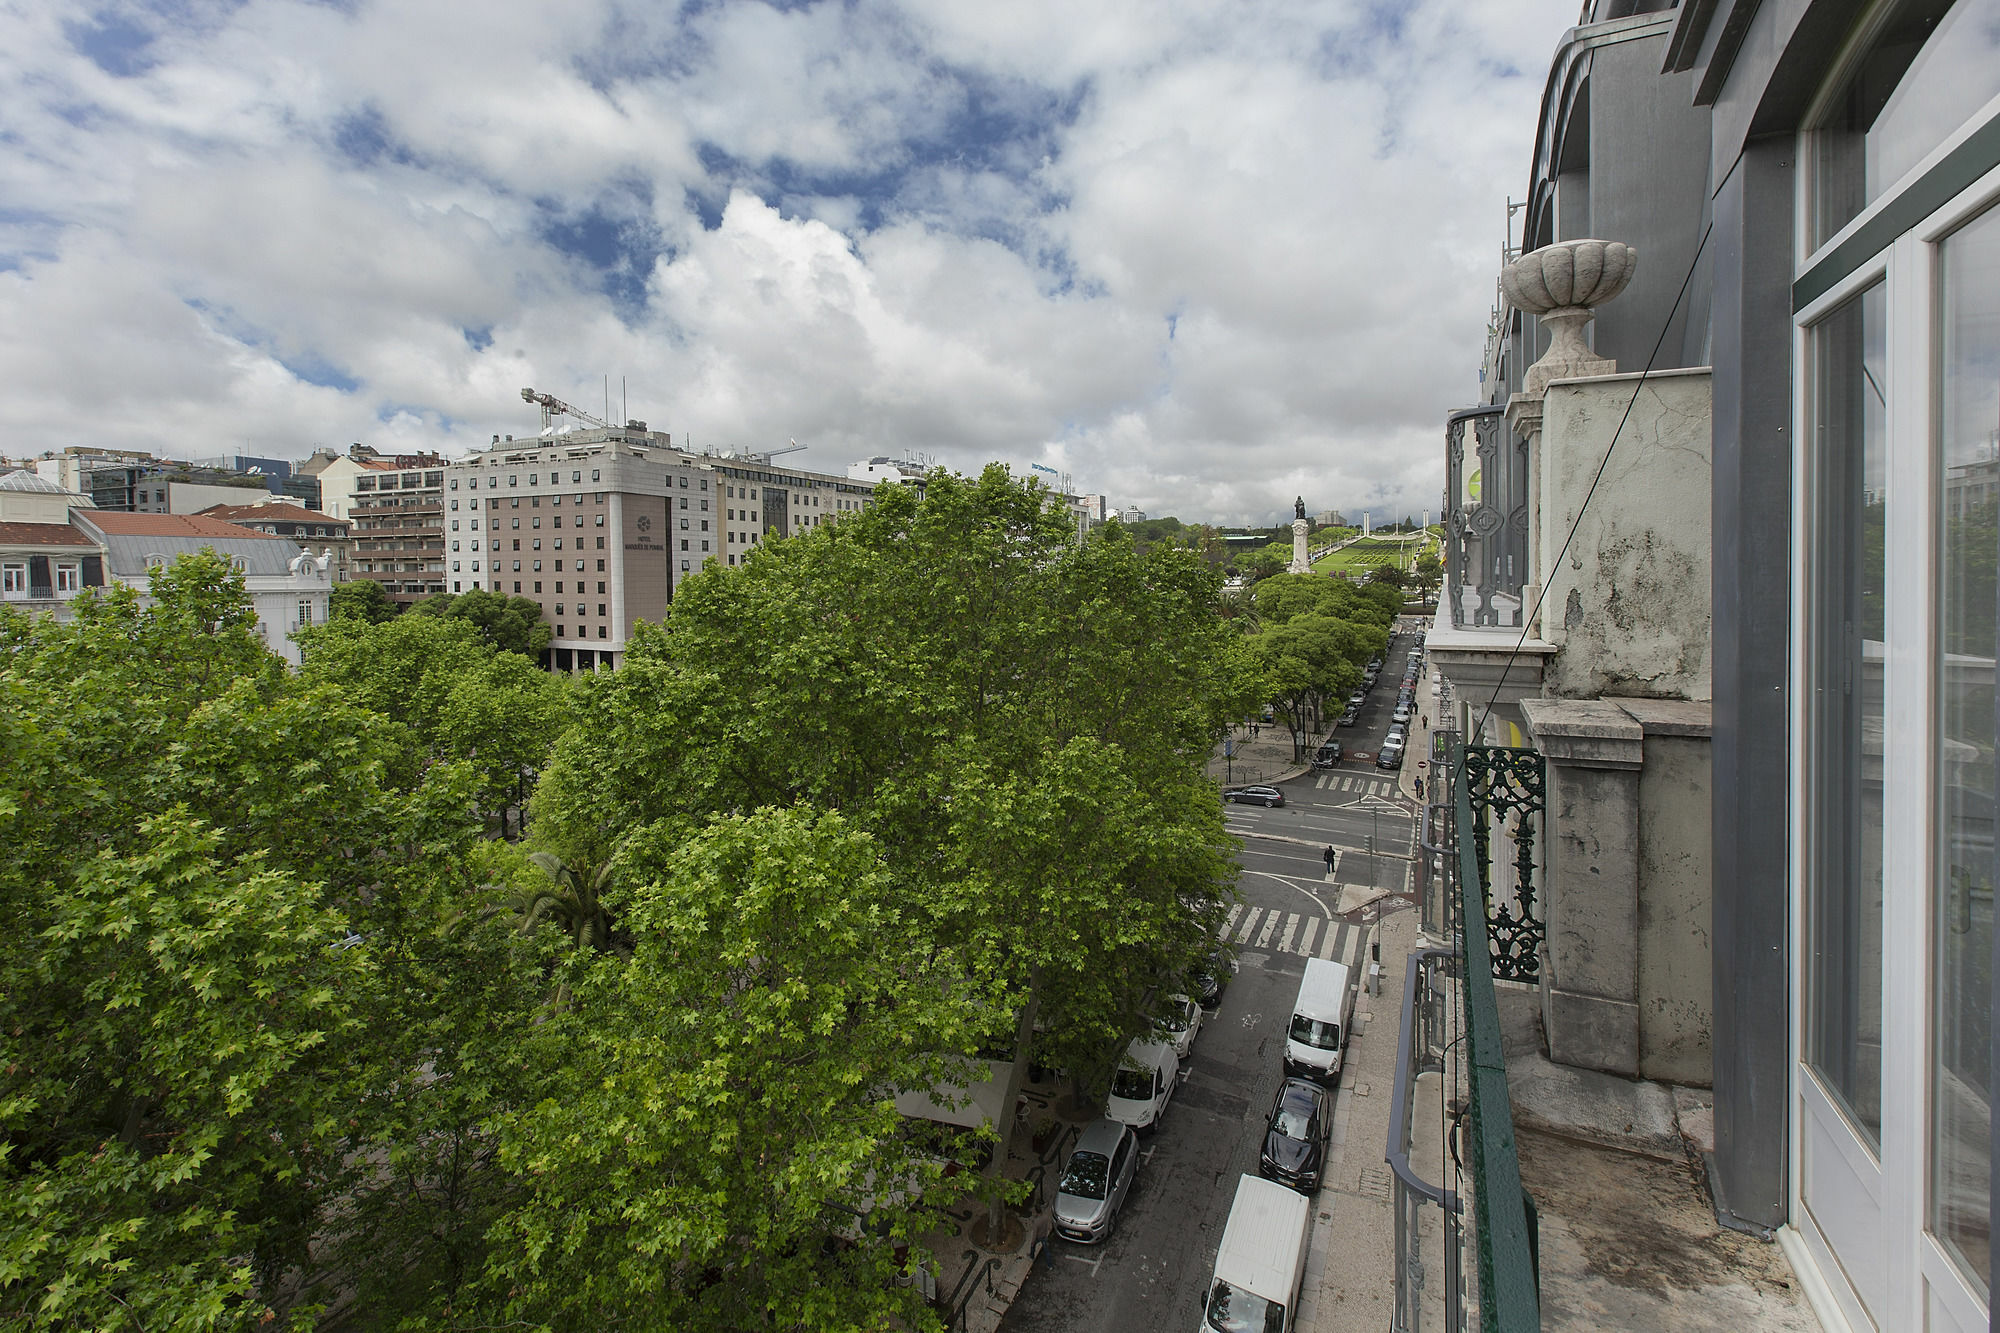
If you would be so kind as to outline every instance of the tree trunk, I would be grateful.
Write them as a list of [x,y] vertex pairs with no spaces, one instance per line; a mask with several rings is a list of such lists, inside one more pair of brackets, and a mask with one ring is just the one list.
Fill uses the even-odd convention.
[[[1031,978],[1028,997],[1017,1018],[1012,1059],[999,1108],[999,1122],[995,1127],[998,1137],[993,1156],[985,1173],[996,1180],[1004,1174],[1016,1129],[1015,1107],[1027,1072],[1038,1009],[1038,987]],[[989,1205],[988,1228],[989,1239],[997,1246],[1003,1234],[1004,1205],[997,1192]]]

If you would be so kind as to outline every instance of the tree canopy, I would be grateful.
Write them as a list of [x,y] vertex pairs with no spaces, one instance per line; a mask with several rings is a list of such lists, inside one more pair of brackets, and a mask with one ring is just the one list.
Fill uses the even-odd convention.
[[1251,646],[1216,610],[1219,576],[1190,550],[1137,548],[1114,524],[1080,543],[1042,491],[992,471],[977,480],[934,476],[925,500],[889,487],[873,507],[685,583],[664,625],[642,628],[618,672],[552,679],[463,614],[347,615],[302,633],[303,667],[291,672],[258,638],[240,575],[210,556],[185,557],[156,578],[150,603],[123,588],[80,596],[71,621],[0,617],[0,1097],[0,1323],[112,1329],[361,1327],[938,1327],[904,1280],[943,1204],[962,1197],[978,1136],[913,1126],[893,1110],[896,1093],[965,1084],[977,1053],[1011,1052],[1015,1085],[1032,1054],[1100,1081],[1118,1044],[1212,937],[1233,875],[1206,754],[1265,681]]

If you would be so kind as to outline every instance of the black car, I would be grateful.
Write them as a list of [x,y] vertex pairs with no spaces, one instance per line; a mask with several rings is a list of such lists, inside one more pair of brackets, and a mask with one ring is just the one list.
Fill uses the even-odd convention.
[[1282,807],[1284,803],[1283,793],[1276,788],[1265,786],[1247,786],[1227,789],[1222,792],[1222,799],[1226,802],[1237,802],[1263,805],[1267,807]]
[[1336,721],[1336,726],[1344,728],[1353,726],[1358,722],[1359,710],[1350,706]]
[[1375,762],[1378,768],[1386,770],[1399,770],[1403,765],[1404,747],[1399,743],[1392,745],[1386,744],[1378,751]]
[[1310,1080],[1296,1077],[1286,1079],[1278,1092],[1268,1118],[1259,1164],[1259,1174],[1309,1195],[1319,1190],[1330,1149],[1332,1109],[1329,1092]]
[[1213,1010],[1218,1007],[1223,993],[1234,973],[1234,961],[1221,945],[1210,949],[1203,961],[1190,972],[1188,991],[1205,1010]]
[[1339,741],[1329,740],[1320,745],[1312,757],[1311,763],[1314,768],[1332,768],[1343,759],[1343,747]]

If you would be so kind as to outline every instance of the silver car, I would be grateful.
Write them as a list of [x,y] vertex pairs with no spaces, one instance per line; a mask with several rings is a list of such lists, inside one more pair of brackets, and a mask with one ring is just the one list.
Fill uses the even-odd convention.
[[1136,1174],[1138,1152],[1136,1135],[1130,1127],[1103,1117],[1086,1128],[1071,1153],[1058,1186],[1054,1210],[1054,1230],[1060,1235],[1075,1242],[1094,1243],[1103,1240],[1110,1232],[1115,1215],[1128,1194]]

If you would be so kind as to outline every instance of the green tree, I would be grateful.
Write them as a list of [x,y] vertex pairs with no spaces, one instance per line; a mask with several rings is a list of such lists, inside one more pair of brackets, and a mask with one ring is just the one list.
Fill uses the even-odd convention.
[[395,618],[401,609],[377,581],[363,578],[336,584],[330,594],[330,619],[356,619],[379,624]]
[[[34,940],[13,939],[4,968],[6,1094],[1,1099],[0,1312],[9,1324],[105,1328],[252,1326],[268,1305],[263,1293],[293,1265],[310,1235],[296,1206],[298,1178],[314,1169],[328,1114],[319,1079],[326,1049],[352,1023],[345,998],[365,957],[330,946],[346,934],[346,923],[289,874],[219,857],[221,839],[178,810],[145,821],[133,853],[107,851],[79,865],[61,893],[46,896]],[[309,1328],[308,1310],[286,1324]]]
[[1231,877],[1217,798],[1203,771],[1214,740],[1255,698],[1242,641],[1215,612],[1218,578],[1190,551],[1160,548],[1140,554],[1120,525],[1106,525],[1081,544],[1035,492],[994,469],[976,481],[934,474],[922,503],[896,486],[883,489],[874,507],[838,525],[770,546],[758,561],[683,583],[665,626],[638,634],[620,671],[586,681],[582,711],[591,721],[566,733],[536,799],[538,839],[585,857],[629,827],[658,824],[692,829],[711,819],[768,806],[837,810],[879,844],[898,913],[955,960],[975,993],[999,999],[984,1016],[987,1043],[1014,1052],[1008,1095],[1023,1079],[1038,1018],[1046,1049],[1101,1061],[1136,1024],[1147,993],[1196,958],[1217,923]]
[[628,842],[626,863],[641,885],[628,904],[636,946],[628,960],[584,952],[571,955],[572,1000],[522,1036],[524,1058],[546,1071],[546,1096],[504,1130],[502,1160],[535,1187],[496,1224],[490,1317],[558,1328],[939,1328],[903,1276],[897,1250],[937,1223],[958,1187],[945,1185],[946,1162],[909,1139],[885,1089],[952,1078],[956,1068],[935,1052],[965,1038],[964,970],[898,910],[876,844],[835,814],[774,810],[716,820],[691,840],[675,825],[645,831]]
[[485,641],[501,651],[515,653],[539,662],[553,639],[553,629],[542,619],[539,605],[531,599],[476,588],[463,594],[437,593],[410,606],[412,615],[437,617],[471,624]]

